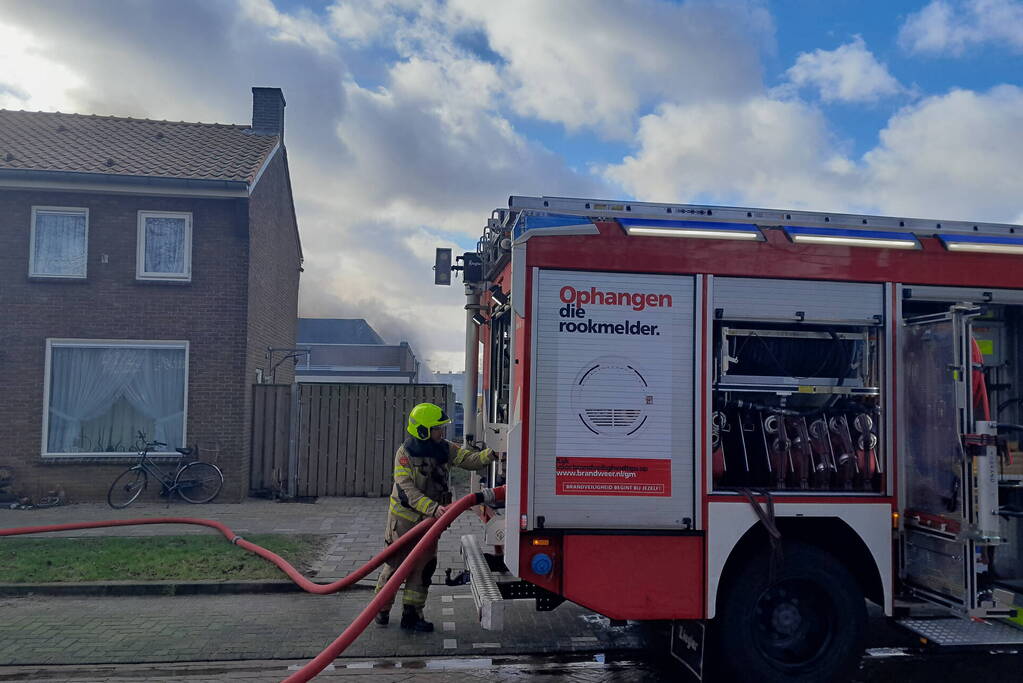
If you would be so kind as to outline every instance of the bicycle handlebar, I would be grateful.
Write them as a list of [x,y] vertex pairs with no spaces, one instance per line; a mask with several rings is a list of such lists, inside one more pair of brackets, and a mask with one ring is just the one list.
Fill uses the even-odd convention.
[[144,432],[140,428],[138,431],[138,436],[135,443],[141,442],[147,451],[154,446],[166,446],[168,445],[161,441],[146,441]]

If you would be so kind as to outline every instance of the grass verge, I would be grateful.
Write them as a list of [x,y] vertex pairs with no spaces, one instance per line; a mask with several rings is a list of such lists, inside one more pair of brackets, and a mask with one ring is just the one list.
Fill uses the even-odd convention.
[[[286,576],[273,565],[263,559],[225,541],[220,535],[212,536],[178,536],[28,539],[0,538],[0,583],[38,583],[103,581],[220,580],[225,581],[282,579]],[[305,574],[327,538],[310,535],[284,536],[266,534],[245,538],[282,556]]]

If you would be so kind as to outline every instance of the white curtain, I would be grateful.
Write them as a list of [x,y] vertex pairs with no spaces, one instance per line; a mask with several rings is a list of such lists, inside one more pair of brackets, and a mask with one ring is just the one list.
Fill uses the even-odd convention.
[[48,430],[48,452],[71,452],[91,449],[90,445],[80,443],[82,421],[92,420],[107,412],[120,393],[122,384],[110,380],[108,370],[100,360],[104,349],[64,347],[53,347],[51,361],[51,383]]
[[[131,449],[132,442],[126,435],[133,437],[137,431],[143,431],[148,438],[166,442],[169,450],[182,445],[185,380],[185,350],[180,348],[154,349],[123,347],[72,347],[52,348],[50,407],[47,452],[55,453],[125,451]],[[87,433],[83,435],[83,423],[88,423]]]
[[124,395],[134,408],[152,420],[154,424],[154,440],[167,443],[169,448],[180,446],[183,425],[184,391],[184,356],[182,350],[145,350],[145,356],[131,382],[125,386]]
[[86,271],[86,218],[84,214],[51,213],[37,212],[34,230],[33,275],[84,276]]
[[120,397],[114,402],[109,411],[95,419],[82,422],[79,452],[105,452],[114,453],[134,451],[137,444],[137,435],[140,430],[152,436],[151,422],[148,417],[137,411],[127,399]]
[[186,222],[185,218],[165,217],[145,217],[145,271],[149,273],[186,273],[185,259],[186,251]]

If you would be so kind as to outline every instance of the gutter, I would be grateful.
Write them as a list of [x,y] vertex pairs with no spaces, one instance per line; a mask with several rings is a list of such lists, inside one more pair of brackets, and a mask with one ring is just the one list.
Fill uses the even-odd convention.
[[197,197],[248,198],[251,186],[244,181],[235,181],[211,179],[194,179],[77,172],[10,169],[0,169],[0,189],[49,190],[133,194]]

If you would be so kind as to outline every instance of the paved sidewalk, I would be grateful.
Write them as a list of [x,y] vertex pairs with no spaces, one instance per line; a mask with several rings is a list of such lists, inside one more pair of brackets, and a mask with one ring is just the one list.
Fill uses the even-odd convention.
[[[356,588],[331,597],[303,594],[234,596],[107,597],[23,597],[0,600],[0,666],[103,664],[312,658],[328,645],[353,621],[373,596],[368,588]],[[434,633],[409,633],[398,628],[399,606],[393,607],[391,624],[384,628],[372,623],[344,654],[344,658],[359,657],[485,656],[540,652],[588,652],[641,648],[644,643],[641,625],[611,626],[608,620],[567,602],[551,613],[537,613],[531,601],[515,602],[506,610],[504,631],[482,631],[468,586],[434,588],[425,615],[436,624]]]
[[[166,502],[141,502],[123,510],[114,510],[105,504],[93,503],[34,510],[0,509],[0,529],[107,520],[164,517],[192,517],[216,520],[223,523],[242,536],[267,533],[332,536],[320,561],[314,564],[314,580],[324,583],[341,578],[366,562],[382,549],[388,498],[320,498],[314,503],[283,503],[251,498],[242,503],[194,505],[178,501]],[[24,537],[156,536],[162,535],[217,534],[206,527],[186,525],[146,525],[50,533]],[[482,534],[482,525],[471,511],[462,515],[442,536],[439,545],[437,582],[443,582],[445,568],[461,568],[460,537],[465,534]],[[375,581],[376,571],[362,582]]]

